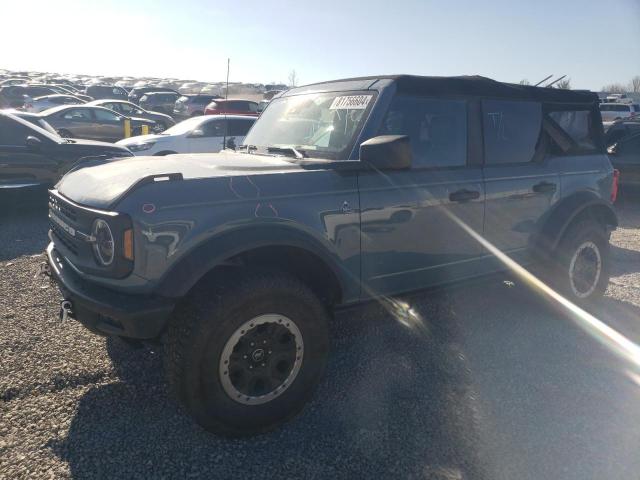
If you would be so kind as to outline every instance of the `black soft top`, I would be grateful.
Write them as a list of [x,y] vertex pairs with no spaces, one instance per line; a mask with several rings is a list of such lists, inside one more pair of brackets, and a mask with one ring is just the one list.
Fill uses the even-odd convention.
[[369,88],[376,88],[376,83],[386,80],[395,83],[399,92],[420,95],[467,95],[541,101],[548,102],[590,104],[599,101],[596,93],[586,90],[570,90],[539,87],[501,82],[482,76],[452,76],[448,77],[438,76],[391,75],[344,79],[319,83],[302,87],[306,89],[313,86],[320,86],[335,83],[366,83],[370,81]]

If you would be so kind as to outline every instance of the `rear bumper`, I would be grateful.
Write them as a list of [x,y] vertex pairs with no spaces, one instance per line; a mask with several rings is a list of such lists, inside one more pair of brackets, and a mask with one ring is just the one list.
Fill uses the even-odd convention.
[[54,244],[50,243],[46,250],[51,276],[57,284],[64,298],[72,303],[73,317],[94,333],[105,335],[117,335],[125,337],[141,339],[152,339],[157,337],[162,333],[175,305],[175,301],[164,297],[155,296],[129,295],[113,291],[98,285],[92,284],[82,279],[55,249]]

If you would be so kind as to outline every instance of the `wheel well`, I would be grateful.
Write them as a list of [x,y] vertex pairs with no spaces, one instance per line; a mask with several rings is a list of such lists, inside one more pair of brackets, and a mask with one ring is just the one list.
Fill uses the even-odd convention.
[[329,265],[318,256],[302,248],[289,246],[269,246],[254,249],[241,253],[230,258],[221,265],[216,267],[204,277],[209,277],[229,268],[245,268],[255,270],[275,270],[288,273],[294,276],[304,283],[316,293],[323,302],[333,305],[340,303],[342,296],[342,290],[338,277]]
[[594,220],[606,230],[617,227],[618,223],[617,219],[613,211],[605,205],[599,204],[586,207],[567,222],[557,240],[560,241],[565,232],[573,225],[581,221],[588,219]]

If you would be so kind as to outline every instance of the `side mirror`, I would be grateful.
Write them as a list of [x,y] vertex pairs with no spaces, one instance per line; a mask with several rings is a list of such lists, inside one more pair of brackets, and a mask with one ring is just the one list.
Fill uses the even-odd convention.
[[26,139],[25,144],[28,149],[32,151],[38,151],[41,149],[42,145],[42,141],[38,138],[34,136],[28,136]]
[[204,131],[201,129],[195,129],[191,131],[189,135],[190,138],[195,138],[204,137]]
[[379,170],[393,170],[406,169],[410,168],[412,161],[412,154],[409,135],[384,135],[372,138],[364,142],[360,146],[360,160],[372,168]]

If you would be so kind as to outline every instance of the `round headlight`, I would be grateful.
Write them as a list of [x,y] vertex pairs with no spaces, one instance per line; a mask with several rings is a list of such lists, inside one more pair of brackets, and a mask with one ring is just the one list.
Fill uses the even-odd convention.
[[108,223],[102,219],[96,219],[93,224],[92,231],[92,235],[95,239],[93,246],[94,253],[99,264],[106,266],[110,265],[113,261],[114,257],[114,239]]

